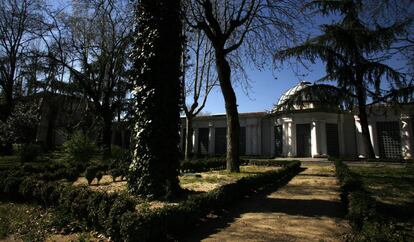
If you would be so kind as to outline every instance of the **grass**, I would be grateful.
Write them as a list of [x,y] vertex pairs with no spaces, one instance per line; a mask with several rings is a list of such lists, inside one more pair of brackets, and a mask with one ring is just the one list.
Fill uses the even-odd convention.
[[240,173],[229,173],[224,170],[204,172],[198,173],[186,174],[179,176],[180,185],[184,188],[196,191],[205,192],[209,191],[225,184],[232,183],[244,177],[250,176],[262,173],[273,170],[280,169],[276,167],[250,166],[240,166]]
[[0,239],[5,239],[10,236],[13,235],[14,238],[19,238],[25,241],[44,241],[47,233],[51,226],[52,220],[52,214],[48,211],[44,209],[39,206],[30,204],[22,204],[6,202],[0,202]]
[[0,170],[7,169],[17,165],[18,163],[19,165],[19,158],[16,156],[0,156]]
[[351,170],[359,175],[367,189],[371,192],[374,198],[380,202],[393,205],[404,205],[414,203],[414,164],[408,164],[406,165],[397,166],[383,165],[361,166],[351,165],[349,166]]
[[393,221],[391,226],[395,226],[395,233],[402,234],[407,239],[403,241],[414,241],[414,164],[410,163],[403,165],[372,164],[366,165],[349,165],[350,171],[357,173],[361,179],[366,189],[377,202],[377,206],[378,212],[384,216],[389,221]]

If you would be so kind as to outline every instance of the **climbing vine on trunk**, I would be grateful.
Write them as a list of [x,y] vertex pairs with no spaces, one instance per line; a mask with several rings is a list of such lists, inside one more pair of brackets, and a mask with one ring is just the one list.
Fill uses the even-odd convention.
[[128,180],[129,191],[134,194],[157,198],[173,196],[180,190],[178,178],[179,168],[179,126],[180,120],[179,111],[181,86],[180,77],[181,73],[180,66],[182,42],[182,25],[180,15],[180,0],[140,0],[136,9],[136,27],[134,39],[133,68],[132,79],[134,83],[135,105],[135,147],[133,160],[131,165]]

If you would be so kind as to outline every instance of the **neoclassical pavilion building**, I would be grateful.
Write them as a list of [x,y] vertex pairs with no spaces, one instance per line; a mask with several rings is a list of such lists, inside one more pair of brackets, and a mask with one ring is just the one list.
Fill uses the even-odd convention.
[[[240,150],[242,155],[262,155],[280,157],[326,157],[330,156],[337,157],[365,157],[362,141],[361,128],[357,113],[353,111],[343,111],[338,108],[334,108],[329,104],[317,105],[310,101],[299,107],[295,107],[289,111],[281,109],[277,111],[267,112],[241,113],[239,115],[241,129],[240,136]],[[383,105],[378,105],[369,108],[369,129],[376,156],[381,158],[400,159],[412,159],[414,154],[414,102],[394,107]],[[226,150],[226,115],[197,116],[193,122],[193,153],[206,154],[224,154]],[[280,98],[277,106],[283,103],[298,91],[312,84],[305,82],[301,82],[284,93]],[[185,133],[185,120],[182,119],[183,129],[181,133]],[[184,138],[180,145],[184,145]]]

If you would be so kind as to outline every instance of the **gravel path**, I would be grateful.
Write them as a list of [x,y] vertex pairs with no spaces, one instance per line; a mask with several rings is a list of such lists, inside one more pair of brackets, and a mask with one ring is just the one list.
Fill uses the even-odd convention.
[[246,200],[240,203],[223,217],[210,221],[195,231],[191,237],[184,240],[191,241],[302,241],[344,241],[346,235],[350,229],[348,224],[344,218],[343,208],[339,200],[338,184],[334,175],[334,168],[332,164],[314,165],[307,163],[304,170],[290,181],[287,185],[268,195]]

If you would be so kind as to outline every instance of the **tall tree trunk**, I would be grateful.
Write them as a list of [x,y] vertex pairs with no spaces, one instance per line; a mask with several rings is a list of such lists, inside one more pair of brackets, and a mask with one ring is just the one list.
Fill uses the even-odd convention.
[[370,136],[368,123],[368,119],[366,109],[366,102],[364,93],[364,89],[361,85],[357,85],[357,96],[359,116],[362,133],[363,144],[366,157],[367,158],[371,159],[375,158],[375,155]]
[[238,113],[236,96],[232,87],[231,82],[231,71],[230,66],[223,51],[217,48],[216,49],[216,66],[218,74],[218,77],[225,102],[226,117],[227,125],[227,137],[226,168],[228,172],[239,172],[239,137],[240,129]]
[[181,91],[180,70],[182,47],[182,26],[180,14],[181,6],[181,0],[141,0],[137,6],[136,16],[137,28],[134,40],[134,48],[132,56],[136,104],[135,105],[135,151],[128,178],[128,188],[131,193],[148,197],[158,198],[175,196],[180,190],[178,177],[179,171],[179,142]]
[[190,115],[186,118],[186,126],[185,143],[185,149],[184,158],[185,160],[189,160],[190,158],[192,147],[192,135],[193,131],[192,124],[193,118],[190,113]]

